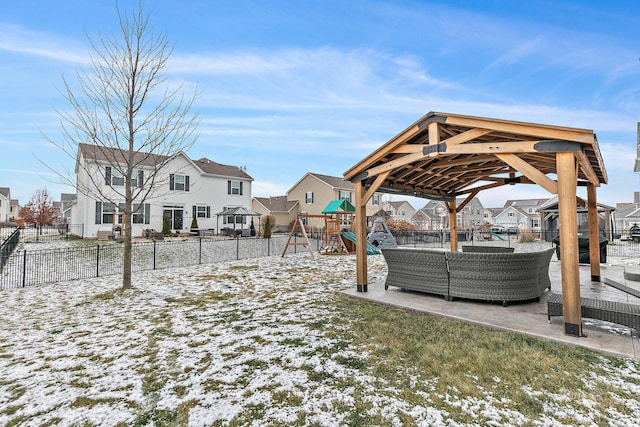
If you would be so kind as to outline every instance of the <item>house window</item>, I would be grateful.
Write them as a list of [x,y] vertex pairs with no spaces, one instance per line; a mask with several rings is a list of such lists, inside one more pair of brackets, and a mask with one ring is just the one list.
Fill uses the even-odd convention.
[[508,215],[508,217],[513,217],[514,215],[514,213],[513,212],[509,212]]
[[150,204],[139,205],[141,204],[134,204],[132,208],[133,212],[132,217],[132,224],[150,224]]
[[116,204],[106,202],[104,203],[97,201],[96,203],[95,224],[114,224],[114,216],[116,209]]
[[140,171],[133,171],[132,175],[131,184],[132,187],[142,187],[143,185],[144,179],[144,175],[142,170],[138,170]]
[[349,191],[345,191],[339,190],[338,195],[338,199],[341,199],[346,200],[349,202],[351,202],[352,201],[351,196],[351,192]]
[[182,191],[189,192],[189,176],[187,175],[170,174],[170,190]]
[[314,201],[314,193],[312,192],[306,192],[305,195],[305,203],[310,204],[312,204]]
[[210,218],[211,216],[210,210],[210,206],[204,205],[193,205],[192,209],[192,213],[193,217],[200,218]]
[[117,169],[110,166],[106,166],[105,169],[105,184],[112,186],[124,186],[124,177],[120,170]]
[[243,195],[243,183],[240,181],[229,180],[228,183],[228,194],[233,195]]
[[[123,219],[124,203],[115,204],[107,202],[102,202],[96,201],[96,208],[95,223],[98,224],[115,224],[113,223],[121,224]],[[150,224],[150,205],[146,204],[142,205],[138,204],[134,204],[132,207],[133,212],[132,215],[132,224]]]
[[372,205],[379,205],[380,199],[380,195],[378,194],[374,194],[372,198]]

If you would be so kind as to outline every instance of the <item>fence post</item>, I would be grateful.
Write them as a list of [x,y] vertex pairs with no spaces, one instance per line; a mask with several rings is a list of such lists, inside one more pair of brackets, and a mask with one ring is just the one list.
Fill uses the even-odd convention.
[[239,242],[240,240],[238,235],[236,235],[237,248],[236,249],[237,254],[235,255],[237,255],[236,260],[239,260],[240,259],[239,254]]
[[22,287],[25,287],[26,285],[26,268],[27,254],[27,250],[25,249],[23,253],[23,274]]
[[99,277],[99,268],[100,250],[100,246],[98,243],[96,253],[96,277]]
[[201,261],[202,253],[202,236],[199,236],[199,265],[203,263]]
[[156,270],[156,241],[154,238],[153,243],[153,270]]
[[271,250],[270,252],[271,247],[270,242],[270,238],[268,238],[267,241],[267,249],[268,255],[266,256],[270,256],[270,254]]

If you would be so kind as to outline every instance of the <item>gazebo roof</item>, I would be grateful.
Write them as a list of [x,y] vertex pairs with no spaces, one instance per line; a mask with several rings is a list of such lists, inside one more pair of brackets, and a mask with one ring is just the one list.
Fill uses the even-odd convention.
[[243,207],[233,207],[235,208],[230,208],[226,209],[223,211],[216,214],[218,216],[261,216],[261,214],[250,210]]
[[353,182],[362,181],[366,189],[376,182],[377,191],[441,200],[450,200],[454,197],[477,193],[481,190],[519,183],[538,184],[553,194],[557,194],[557,175],[556,152],[574,151],[578,165],[578,185],[585,185],[589,182],[596,186],[607,183],[607,176],[595,134],[590,130],[434,112],[430,112],[344,173],[344,178]]

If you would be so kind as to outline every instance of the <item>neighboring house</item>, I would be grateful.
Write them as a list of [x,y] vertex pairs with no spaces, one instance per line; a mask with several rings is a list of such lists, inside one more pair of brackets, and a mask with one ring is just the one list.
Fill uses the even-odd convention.
[[419,208],[409,220],[413,226],[415,230],[420,231],[433,230],[433,220],[427,212]]
[[71,215],[71,208],[75,203],[77,198],[76,194],[68,193],[61,193],[60,200],[60,220],[65,223],[70,223]]
[[254,197],[252,200],[251,210],[262,215],[262,218],[266,218],[267,215],[271,216],[274,223],[275,223],[272,227],[272,232],[286,232],[290,231],[289,225],[297,219],[299,202],[287,200],[287,196],[277,196],[273,197]]
[[[145,229],[162,230],[164,218],[168,221],[173,232],[189,232],[193,217],[197,218],[199,229],[214,230],[217,234],[222,227],[248,228],[248,218],[237,217],[236,222],[244,222],[234,226],[233,219],[216,215],[227,208],[238,207],[251,208],[251,184],[253,180],[242,168],[220,164],[206,158],[191,160],[183,151],[169,157],[138,153],[136,161],[141,166],[133,172],[137,179],[132,185],[145,187],[153,184],[149,180],[154,165],[166,163],[155,179],[149,195],[143,206],[133,203],[139,210],[133,216],[132,237],[142,236]],[[78,193],[75,204],[71,204],[71,221],[75,224],[84,224],[84,237],[106,237],[113,231],[113,224],[122,222],[121,212],[124,206],[124,198],[120,197],[121,202],[115,204],[107,201],[119,198],[114,188],[124,190],[124,178],[108,159],[113,159],[118,150],[83,144],[79,144],[76,168],[78,190],[89,189]],[[96,196],[98,192],[105,196]]]
[[528,226],[530,218],[528,214],[521,209],[517,207],[513,206],[508,206],[495,216],[493,225],[500,226],[504,227],[505,229],[512,228],[516,228],[520,226]]
[[[441,201],[435,201],[431,200],[424,206],[420,210],[424,212],[429,221],[426,230],[438,230],[449,229],[449,214],[445,202]],[[484,209],[481,203],[477,198],[473,198],[461,211],[457,213],[457,227],[460,229],[467,229],[480,227],[484,222]],[[455,200],[458,206],[463,203],[465,199],[461,198]]]
[[640,192],[634,192],[634,203],[617,203],[614,215],[614,229],[615,233],[626,234],[632,225],[636,224],[640,225]]
[[10,189],[7,187],[0,187],[0,223],[4,223],[9,222],[11,201],[10,194]]
[[409,222],[416,212],[416,209],[407,201],[386,201],[382,203],[382,209],[389,213],[391,219],[397,221],[404,221]]
[[522,226],[536,229],[541,227],[541,223],[539,211],[550,199],[522,199],[520,200],[507,200],[500,212],[494,215],[492,224],[502,226],[508,228]]
[[10,200],[10,207],[9,220],[10,222],[14,222],[18,220],[20,214],[20,210],[21,206],[19,205],[19,201],[15,199],[11,199],[13,200]]
[[[287,191],[287,201],[299,201],[298,209],[300,214],[321,215],[324,208],[328,205],[330,201],[343,199],[353,203],[354,197],[354,184],[341,178],[310,172],[305,175]],[[366,206],[367,216],[372,215],[380,209],[381,205],[381,194],[376,192]],[[324,221],[320,218],[303,218],[303,223],[311,228],[320,228],[324,227]]]
[[[447,209],[445,203],[441,201],[437,201],[429,200],[418,212],[422,211],[424,214],[424,220],[427,221],[420,229],[425,230],[441,230],[449,228],[449,218]],[[419,225],[415,221],[414,225]]]

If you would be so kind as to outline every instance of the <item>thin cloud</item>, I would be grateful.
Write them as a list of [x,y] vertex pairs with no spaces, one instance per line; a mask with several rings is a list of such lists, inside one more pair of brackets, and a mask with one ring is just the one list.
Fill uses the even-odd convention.
[[82,63],[86,62],[88,55],[75,41],[63,40],[56,35],[32,31],[13,24],[0,24],[0,50],[17,53],[52,59],[59,61],[75,63]]

